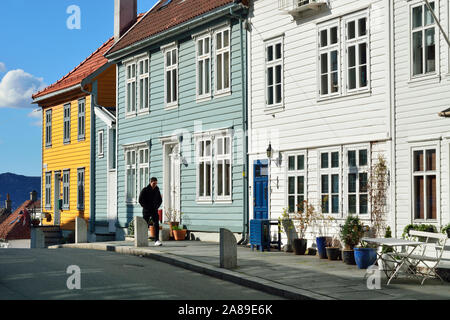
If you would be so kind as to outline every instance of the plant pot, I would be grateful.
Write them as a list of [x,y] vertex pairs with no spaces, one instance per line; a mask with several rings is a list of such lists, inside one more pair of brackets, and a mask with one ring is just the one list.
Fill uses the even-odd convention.
[[326,251],[328,259],[332,261],[337,260],[339,260],[341,257],[341,252],[340,248],[334,247],[326,247]]
[[328,259],[326,249],[327,243],[331,240],[330,237],[317,237],[316,240],[317,248],[320,259]]
[[371,248],[355,248],[354,251],[354,255],[355,261],[359,269],[366,269],[371,266],[376,262],[377,258],[377,254],[375,249]]
[[174,239],[177,241],[182,241],[186,239],[187,230],[185,229],[181,230],[171,230],[173,231]]
[[168,223],[170,227],[170,237],[173,238],[174,238],[173,232],[172,228],[174,227],[178,227],[179,226],[179,222],[168,222]]
[[308,248],[307,251],[308,249],[307,254],[310,256],[315,256],[317,254],[317,250],[314,248]]
[[293,242],[293,246],[294,254],[297,255],[304,255],[306,251],[307,247],[307,240],[305,239],[294,239]]
[[342,258],[344,263],[348,265],[356,265],[355,257],[354,252],[354,250],[343,250],[342,253]]
[[149,228],[150,234],[150,238],[154,239],[156,237],[156,233],[155,230],[156,232],[154,225],[151,225]]

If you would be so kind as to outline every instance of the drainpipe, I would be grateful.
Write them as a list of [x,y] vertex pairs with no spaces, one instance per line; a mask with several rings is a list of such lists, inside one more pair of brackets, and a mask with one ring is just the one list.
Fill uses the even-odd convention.
[[247,77],[246,70],[247,62],[248,58],[246,54],[244,59],[243,31],[243,22],[245,20],[242,16],[234,14],[231,8],[230,9],[229,15],[239,20],[240,28],[240,41],[241,63],[241,79],[242,110],[243,128],[244,133],[243,142],[243,149],[245,154],[244,173],[243,178],[243,182],[244,211],[243,224],[242,239],[238,243],[238,245],[246,245],[248,242],[249,224],[248,219],[249,221],[248,187],[249,183],[248,178],[249,174],[249,170],[247,146],[247,132],[248,128],[247,123]]

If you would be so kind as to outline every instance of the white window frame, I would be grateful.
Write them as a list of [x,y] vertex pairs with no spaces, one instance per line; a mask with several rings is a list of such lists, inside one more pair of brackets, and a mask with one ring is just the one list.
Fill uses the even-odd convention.
[[[179,61],[179,52],[177,43],[173,43],[168,45],[161,48],[163,54],[164,64],[164,97],[165,109],[169,110],[178,108],[179,94],[179,67],[178,69]],[[167,73],[170,72],[171,76],[171,89],[170,96],[171,102],[168,101],[168,93],[169,95],[167,84]],[[176,74],[176,87],[173,86],[173,75],[174,71]],[[176,62],[177,63],[173,63],[173,55],[175,52]],[[170,64],[168,64],[168,55],[170,52]],[[176,99],[173,97],[176,96]]]
[[[284,35],[276,38],[265,41],[265,49],[264,53],[265,57],[265,103],[266,109],[278,108],[283,107],[284,103]],[[277,85],[281,85],[281,101],[276,103],[276,89]],[[276,74],[275,69],[280,66],[281,68],[281,77],[280,82],[281,83],[277,84],[276,79]],[[269,88],[269,69],[273,69],[273,83],[271,88]],[[276,48],[277,44],[281,46],[281,57],[277,59],[276,54]],[[273,60],[268,61],[268,56],[269,48],[272,48],[273,52]],[[269,105],[269,95],[270,89],[273,93],[273,103]]]
[[[342,83],[342,79],[341,46],[342,41],[341,28],[341,19],[339,18],[327,23],[319,25],[317,29],[317,76],[318,86],[317,91],[318,95],[318,99],[334,97],[341,96],[343,87]],[[337,72],[338,78],[338,85],[339,89],[335,92],[331,93],[331,80],[330,82],[332,72],[331,71],[331,53],[337,50],[337,60],[338,68]],[[330,45],[330,29],[337,27],[337,43]],[[325,30],[327,31],[327,45],[321,48],[321,32]],[[325,73],[322,72],[322,54],[327,54],[327,72]],[[322,89],[322,76],[326,74],[327,76],[327,94],[323,94]]]
[[[233,138],[231,134],[221,134],[214,137],[214,167],[215,175],[214,173],[215,187],[215,202],[226,202],[228,203],[232,201],[233,187],[233,160]],[[226,186],[226,181],[225,177],[226,173],[226,164],[227,160],[229,163],[229,184],[228,186],[230,194],[228,195],[225,194]],[[222,189],[223,193],[219,196],[219,162],[223,162],[222,169]],[[229,152],[225,154],[225,147],[227,138],[229,141]],[[219,143],[223,144],[221,145],[222,154],[219,154]]]
[[[212,53],[212,42],[213,38],[210,33],[206,33],[202,35],[195,38],[196,52],[196,79],[197,77],[196,98],[197,102],[199,102],[211,99],[212,93]],[[200,76],[200,71],[199,66],[201,62],[203,66],[203,82],[201,81]],[[199,52],[200,41],[202,44],[202,52]],[[209,38],[209,46],[207,46],[205,40]],[[204,65],[208,65],[209,72],[208,72]],[[208,52],[206,52],[205,48],[208,48]],[[200,93],[200,88],[202,89],[202,93]],[[204,81],[208,78],[208,82]]]
[[51,210],[51,203],[52,197],[51,199],[52,181],[52,173],[51,171],[47,171],[46,173],[45,171],[45,209],[50,210]]
[[[319,201],[321,208],[322,213],[335,218],[339,218],[343,216],[343,205],[342,196],[343,192],[342,169],[342,163],[343,153],[341,147],[337,147],[335,148],[329,148],[319,149],[317,155],[318,179],[318,187]],[[323,212],[322,203],[323,205],[322,197],[325,193],[322,193],[322,175],[328,175],[328,193],[325,195],[328,195],[328,212]],[[339,193],[333,193],[333,175],[338,175],[339,181]],[[339,202],[339,209],[337,213],[332,213],[333,203],[332,204],[333,196],[338,196]],[[332,168],[332,154],[338,152],[339,156],[339,167],[335,168]],[[328,168],[322,168],[322,154],[328,153]]]
[[104,156],[104,130],[99,130],[98,133],[98,158],[103,158]]
[[[418,0],[411,3],[408,8],[409,24],[409,46],[410,62],[409,66],[410,70],[409,74],[410,78],[410,81],[425,79],[436,76],[440,74],[440,31],[435,20],[433,24],[426,26],[424,26],[425,11],[427,7],[425,3],[422,0],[418,1]],[[434,37],[435,46],[435,70],[432,72],[425,72],[426,65],[425,56],[425,48],[424,44],[426,40],[424,36],[424,30],[434,28],[435,32],[434,31],[435,39]],[[416,75],[413,74],[414,70],[413,45],[413,33],[417,32],[422,31],[422,36],[423,54],[422,58],[423,66],[423,72]],[[422,6],[422,26],[417,28],[413,30],[413,9]],[[430,6],[434,1],[434,11],[437,17],[441,16],[440,15],[440,0],[430,0]],[[433,21],[435,19],[432,17]]]
[[63,170],[63,176],[62,174],[63,182],[63,202],[62,204],[63,210],[70,210],[70,169],[65,169],[67,170]]
[[82,141],[85,140],[86,136],[86,100],[87,99],[83,98],[78,100],[78,141]]
[[[229,94],[231,93],[231,87],[232,83],[231,74],[231,29],[230,25],[225,27],[221,28],[214,31],[214,75],[215,91],[214,95],[219,96]],[[218,81],[217,81],[219,73],[218,72],[218,56],[222,56],[222,65],[220,66],[222,73],[222,80],[221,78],[222,86],[221,90],[218,87]],[[228,87],[225,87],[225,67],[224,58],[227,52],[228,54],[228,81],[229,79]],[[229,39],[228,46],[225,46],[224,35],[228,31]],[[221,48],[217,48],[217,38],[220,33],[221,35]]]
[[[370,77],[371,73],[370,62],[370,18],[368,10],[363,12],[345,17],[343,24],[344,34],[345,32],[344,40],[345,56],[343,65],[345,66],[345,76],[344,74],[346,93],[351,93],[371,90],[370,89]],[[359,45],[364,43],[366,44],[366,74],[367,72],[366,86],[360,86],[361,81],[359,69],[364,64],[360,64],[360,56]],[[355,63],[356,79],[355,77],[356,87],[350,90],[350,78],[349,74],[350,70],[349,61],[349,48],[355,46]],[[366,34],[361,36],[359,34],[359,20],[364,18],[366,19]],[[355,38],[351,39],[348,38],[349,23],[355,22]]]
[[46,133],[45,131],[45,138],[46,148],[51,148],[52,146],[52,109],[48,109],[50,110],[46,110],[45,115],[46,119],[45,126]]
[[[367,188],[366,192],[361,192],[360,187],[360,180],[359,175],[365,173],[367,174],[367,182],[371,181],[370,180],[371,156],[371,149],[369,144],[362,145],[346,146],[343,151],[344,175],[345,184],[344,185],[344,197],[343,201],[344,205],[344,211],[346,215],[354,214],[364,218],[370,219],[371,215],[370,196]],[[349,213],[349,174],[356,174],[356,192],[352,192],[351,194],[356,196],[356,213]],[[360,214],[360,196],[366,194],[367,196],[367,213]],[[367,165],[360,166],[360,150],[367,150]],[[349,164],[348,151],[355,151],[356,153],[355,158],[356,166],[350,166]]]
[[[214,140],[212,136],[208,135],[195,138],[196,145],[195,143],[196,160],[196,197],[197,203],[212,203],[213,197],[213,165],[214,167],[213,158],[213,150]],[[204,171],[203,178],[204,193],[200,195],[200,166],[203,162],[205,164],[203,168]],[[210,191],[210,196],[206,195],[207,179],[207,170],[206,165],[208,162],[210,165],[210,171],[209,169],[210,181],[209,185]],[[207,147],[206,149],[206,144],[209,140],[210,144],[210,154],[206,156]],[[199,145],[204,143],[205,154],[202,156],[200,152],[201,149]]]
[[[303,195],[303,201],[306,201],[308,199],[307,194],[307,161],[307,151],[301,151],[299,152],[287,153],[285,157],[286,161],[286,192],[285,196],[286,202],[286,207],[289,213],[293,213],[298,211],[297,209],[300,204],[298,201],[299,196]],[[293,194],[289,192],[289,179],[293,177],[295,180],[295,189]],[[294,212],[291,212],[289,204],[289,197],[294,196]],[[298,182],[298,177],[303,177],[303,193],[300,193]],[[299,169],[298,162],[298,157],[303,156],[304,160],[304,165],[303,169]],[[294,169],[292,170],[289,169],[289,162],[291,157],[295,158],[294,159]]]
[[[410,147],[410,168],[409,172],[410,176],[410,194],[411,218],[414,223],[436,223],[440,221],[441,186],[441,167],[440,159],[441,155],[440,150],[440,141],[432,141],[425,143],[413,143]],[[415,211],[415,201],[414,197],[415,193],[414,186],[414,177],[419,176],[424,176],[423,177],[436,175],[436,219],[428,219],[427,202],[426,181],[424,180],[424,219],[416,218]],[[426,171],[426,150],[434,149],[436,153],[436,161],[435,165],[437,170],[431,171]],[[414,172],[414,151],[424,151],[424,171],[418,172]]]
[[[149,183],[150,177],[150,168],[149,164],[150,160],[150,150],[147,146],[145,147],[141,147],[137,149],[137,182],[137,193],[140,193],[144,187],[145,188]],[[143,171],[143,174],[141,174],[141,171]]]
[[69,103],[63,106],[63,143],[66,144],[70,144],[71,140],[71,104]]
[[[148,56],[138,60],[136,66],[137,86],[136,84],[137,90],[137,99],[136,108],[138,114],[145,114],[149,112],[150,106],[150,60]],[[141,90],[143,90],[143,99],[141,99]],[[141,88],[141,83],[144,83],[143,88]],[[147,87],[145,87],[145,83],[147,83]],[[141,63],[142,65],[142,71],[141,68]],[[142,103],[142,108],[140,107]],[[146,101],[146,106],[145,104]]]
[[[80,210],[85,210],[85,168],[78,168],[77,171],[77,209]],[[82,201],[80,201],[80,196],[82,196]],[[81,194],[80,191],[80,187],[81,189]]]
[[[126,101],[125,105],[126,105],[125,111],[126,117],[132,116],[136,116],[137,102],[137,81],[136,77],[137,73],[137,61],[133,60],[125,64],[125,73],[126,85],[125,89],[126,93]],[[133,97],[133,92],[130,93],[130,87],[132,91],[134,86],[134,100]],[[134,103],[134,109],[132,108]]]
[[[136,162],[137,155],[136,148],[126,148],[125,151],[125,193],[126,203],[132,204],[136,203],[137,199],[136,191],[137,189],[136,184],[137,186],[137,160]],[[130,170],[134,170],[134,178],[132,182],[134,186],[134,191],[130,198],[129,196],[128,177],[128,171]]]

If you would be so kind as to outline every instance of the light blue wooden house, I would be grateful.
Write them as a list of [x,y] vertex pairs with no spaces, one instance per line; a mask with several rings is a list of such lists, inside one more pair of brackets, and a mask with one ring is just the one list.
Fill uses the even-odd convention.
[[[117,64],[117,112],[116,116],[117,144],[117,239],[122,239],[133,216],[142,216],[142,209],[138,202],[139,193],[147,185],[151,177],[158,178],[163,200],[164,221],[168,221],[168,213],[182,213],[181,221],[196,238],[206,239],[217,234],[221,228],[226,228],[237,234],[246,234],[248,226],[247,140],[245,135],[247,119],[247,30],[245,20],[248,10],[246,1],[222,0],[193,0],[175,1],[165,0],[159,2],[125,33],[118,27],[115,44],[105,55],[110,61]],[[135,1],[121,1],[120,10],[116,7],[116,26],[126,26],[135,19]],[[134,15],[128,15],[129,11],[122,8],[132,8]]]

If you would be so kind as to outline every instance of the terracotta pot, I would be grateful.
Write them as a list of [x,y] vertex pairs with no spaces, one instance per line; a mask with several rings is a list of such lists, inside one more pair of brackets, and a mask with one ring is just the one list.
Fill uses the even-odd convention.
[[156,236],[155,232],[155,228],[154,225],[151,225],[149,228],[150,234],[150,238],[155,238]]
[[179,222],[170,222],[168,223],[170,227],[170,237],[173,238],[174,238],[172,227],[177,227],[179,226]]
[[181,230],[171,230],[173,231],[174,239],[177,241],[181,241],[186,239],[187,230],[185,229]]

